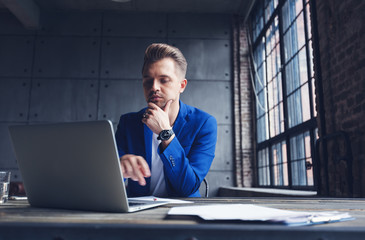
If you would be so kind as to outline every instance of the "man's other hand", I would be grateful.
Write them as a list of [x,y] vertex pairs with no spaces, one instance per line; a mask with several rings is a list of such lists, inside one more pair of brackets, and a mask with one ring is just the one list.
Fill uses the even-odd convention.
[[121,167],[124,179],[125,178],[130,178],[135,181],[138,181],[140,185],[145,186],[146,182],[145,178],[151,176],[151,173],[148,164],[144,158],[143,157],[131,154],[124,154],[120,159]]

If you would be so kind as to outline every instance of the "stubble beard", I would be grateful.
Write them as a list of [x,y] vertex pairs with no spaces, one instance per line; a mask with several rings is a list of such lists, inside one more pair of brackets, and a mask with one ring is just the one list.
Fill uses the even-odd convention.
[[166,101],[163,99],[159,101],[149,101],[147,102],[151,102],[157,105],[159,108],[164,109],[166,105],[167,101]]

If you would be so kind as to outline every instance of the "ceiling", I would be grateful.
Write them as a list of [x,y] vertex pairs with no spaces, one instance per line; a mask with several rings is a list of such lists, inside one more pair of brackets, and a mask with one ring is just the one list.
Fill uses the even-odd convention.
[[8,11],[9,10],[22,22],[25,27],[30,28],[36,28],[39,24],[39,17],[40,13],[50,11],[109,11],[132,12],[164,12],[177,13],[181,12],[190,13],[210,13],[233,14],[239,15],[245,18],[249,12],[255,0],[131,0],[128,2],[115,2],[111,0],[0,0],[0,10]]

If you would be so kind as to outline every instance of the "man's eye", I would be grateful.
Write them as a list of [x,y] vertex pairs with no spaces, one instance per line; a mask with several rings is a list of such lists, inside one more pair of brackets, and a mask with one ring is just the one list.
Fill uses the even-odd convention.
[[170,80],[168,79],[161,79],[161,81],[160,79],[161,83],[166,83]]
[[142,84],[144,85],[142,86],[148,86],[152,84],[152,81],[150,80],[143,80]]

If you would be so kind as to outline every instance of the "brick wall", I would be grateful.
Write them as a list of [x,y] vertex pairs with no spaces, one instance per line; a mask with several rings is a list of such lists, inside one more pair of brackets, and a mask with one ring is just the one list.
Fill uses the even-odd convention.
[[359,0],[316,0],[317,19],[317,23],[319,44],[320,61],[323,92],[323,102],[324,112],[318,112],[325,124],[325,129],[318,123],[320,136],[324,133],[330,134],[340,131],[344,131],[349,134],[351,145],[353,160],[352,169],[352,175],[348,180],[347,175],[351,164],[338,158],[345,152],[343,140],[337,141],[329,142],[327,148],[328,155],[327,164],[321,157],[321,175],[323,192],[331,196],[347,196],[351,191],[349,184],[353,181],[353,191],[355,197],[365,197],[365,92],[365,1]]
[[240,24],[240,19],[235,19],[233,35],[234,43],[234,62],[234,92],[235,140],[236,185],[239,187],[252,187],[254,178],[253,163],[253,130],[252,113],[253,115],[252,106],[252,93],[249,69],[248,55],[249,53],[248,49],[247,34],[246,30],[247,26]]

